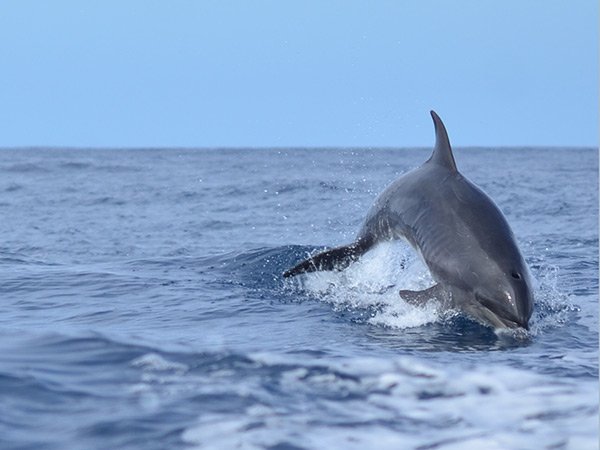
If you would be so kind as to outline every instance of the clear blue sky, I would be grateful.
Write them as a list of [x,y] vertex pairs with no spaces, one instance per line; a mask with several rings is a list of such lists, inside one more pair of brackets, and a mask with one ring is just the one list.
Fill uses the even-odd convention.
[[429,146],[434,139],[428,110],[435,109],[446,122],[454,145],[598,145],[598,2],[594,0],[484,0],[322,1],[213,1],[169,0],[39,1],[7,0],[0,3],[0,146],[54,145],[67,146]]

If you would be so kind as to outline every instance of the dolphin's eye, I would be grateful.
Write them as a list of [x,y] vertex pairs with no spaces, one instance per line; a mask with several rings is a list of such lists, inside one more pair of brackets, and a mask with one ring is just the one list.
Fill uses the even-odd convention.
[[521,275],[517,272],[513,272],[515,271],[511,272],[511,276],[515,279],[519,280],[521,279]]

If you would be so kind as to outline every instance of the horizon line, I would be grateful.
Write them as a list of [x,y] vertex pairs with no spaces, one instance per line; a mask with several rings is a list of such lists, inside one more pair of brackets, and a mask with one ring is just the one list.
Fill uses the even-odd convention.
[[[0,151],[17,150],[47,150],[51,151],[60,150],[82,150],[86,151],[107,150],[127,150],[132,151],[155,150],[203,150],[208,151],[231,150],[252,150],[256,151],[273,150],[337,150],[343,149],[348,150],[430,150],[433,146],[425,146],[421,145],[413,146],[393,146],[389,145],[361,146],[332,145],[312,146],[304,146],[296,145],[284,146],[280,145],[270,146],[164,146],[93,146],[51,145],[21,145],[17,146],[0,146]],[[453,145],[452,148],[461,150],[484,149],[518,149],[522,150],[535,149],[541,149],[590,150],[599,150],[599,145],[541,145]]]

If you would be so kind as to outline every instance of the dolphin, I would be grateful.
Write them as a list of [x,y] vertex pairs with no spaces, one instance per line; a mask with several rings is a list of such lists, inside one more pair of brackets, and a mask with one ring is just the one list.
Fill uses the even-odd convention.
[[342,270],[380,242],[404,238],[418,253],[428,268],[436,284],[423,291],[400,290],[400,297],[413,304],[422,304],[435,298],[447,307],[459,310],[485,325],[501,329],[528,328],[533,308],[533,293],[531,276],[507,220],[490,197],[458,171],[444,124],[435,112],[431,111],[435,129],[436,140],[432,155],[424,164],[400,177],[380,194],[369,211],[355,241],[348,245],[331,249],[310,257],[283,273],[284,278],[320,270]]

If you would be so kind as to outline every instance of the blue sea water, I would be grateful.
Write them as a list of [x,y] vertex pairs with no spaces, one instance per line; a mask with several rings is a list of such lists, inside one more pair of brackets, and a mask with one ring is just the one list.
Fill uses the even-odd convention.
[[315,249],[351,242],[375,196],[401,174],[425,161],[429,149],[120,150],[20,149],[0,151],[0,449],[325,449],[598,449],[598,153],[596,149],[536,148],[474,148],[455,150],[459,170],[488,193],[503,210],[516,235],[536,281],[536,305],[529,337],[515,340],[431,304],[422,309],[403,303],[396,291],[427,286],[432,281],[425,267],[404,243],[383,244],[342,273],[322,272],[284,281],[280,273]]

